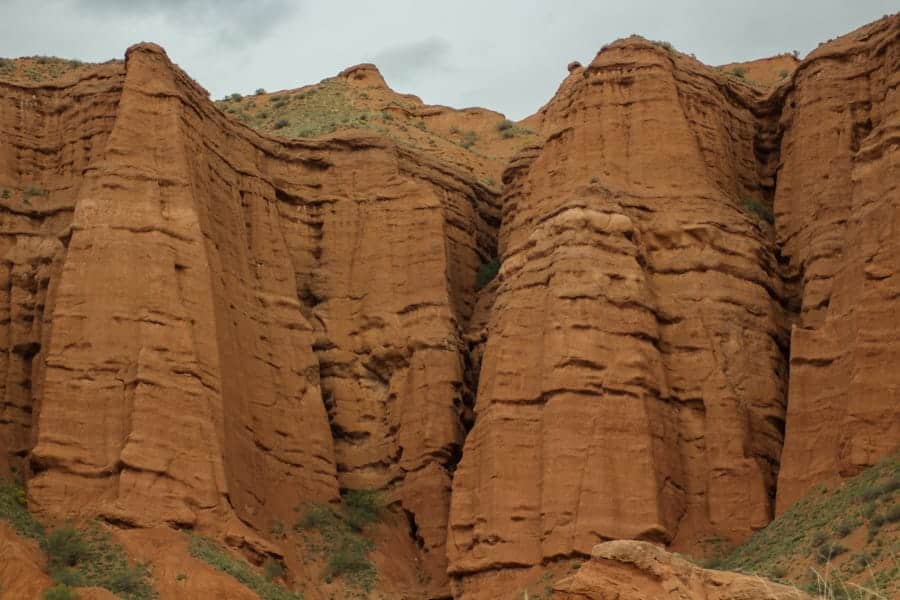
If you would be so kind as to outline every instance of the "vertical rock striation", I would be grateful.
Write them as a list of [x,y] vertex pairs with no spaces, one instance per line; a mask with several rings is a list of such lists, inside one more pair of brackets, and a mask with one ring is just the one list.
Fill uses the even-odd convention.
[[801,64],[784,99],[782,161],[775,198],[778,243],[800,288],[800,315],[791,337],[790,384],[786,438],[781,460],[777,505],[780,513],[818,483],[832,483],[855,474],[900,446],[900,370],[900,251],[900,168],[898,164],[900,133],[900,16],[885,18],[819,48]]
[[[206,92],[170,63],[160,48],[146,43],[129,49],[124,67],[115,64],[56,89],[4,86],[3,125],[15,143],[3,145],[0,185],[14,192],[3,204],[4,401],[2,414],[4,463],[28,456],[30,507],[52,517],[95,516],[126,527],[172,525],[209,531],[265,552],[274,550],[264,538],[276,522],[293,523],[296,507],[304,502],[336,500],[339,488],[384,488],[406,512],[435,595],[446,594],[446,531],[451,475],[464,440],[465,346],[462,336],[474,307],[474,270],[492,254],[500,212],[493,193],[470,174],[373,135],[338,135],[322,141],[289,142],[260,136],[226,118],[208,101]],[[15,102],[33,91],[48,113],[69,118],[32,123],[36,110],[16,108]],[[30,181],[42,183],[48,192],[29,196]]]
[[575,68],[539,117],[546,142],[521,154],[507,170],[500,244],[503,263],[481,368],[475,420],[453,486],[449,557],[460,596],[479,595],[491,570],[529,567],[566,556],[587,555],[598,539],[638,538],[691,547],[709,535],[737,541],[771,519],[784,416],[787,324],[771,226],[741,206],[753,202],[764,208],[770,201],[773,183],[765,130],[772,117],[752,89],[684,57],[633,37],[603,50],[588,68]]
[[[516,125],[491,112],[429,107],[410,96],[402,107],[373,66],[361,65],[328,82],[352,110],[368,115],[367,98],[394,130],[340,131],[315,139],[283,139],[255,132],[219,112],[203,90],[151,43],[130,48],[124,62],[74,70],[52,84],[0,83],[0,471],[23,470],[31,508],[51,518],[99,517],[116,526],[171,533],[166,527],[195,529],[257,554],[283,556],[294,578],[311,576],[272,531],[296,520],[295,508],[308,502],[336,502],[341,489],[383,489],[398,512],[381,530],[389,544],[404,539],[401,572],[420,581],[389,587],[433,597],[496,598],[550,563],[589,556],[597,541],[628,538],[697,551],[710,541],[737,543],[818,484],[853,475],[900,445],[900,314],[897,151],[900,146],[900,17],[894,15],[831,42],[794,67],[792,56],[753,63],[761,74],[789,65],[775,90],[708,67],[661,44],[631,37],[604,48],[587,68],[573,62],[556,95],[540,112]],[[499,253],[503,262],[497,279],[476,291],[476,270]],[[490,177],[513,146],[527,143],[506,167],[499,200]],[[296,94],[279,93],[273,102],[306,119]]]
[[72,77],[53,85],[15,85],[0,81],[0,349],[0,471],[10,466],[20,469],[33,443],[31,424],[40,404],[43,371],[42,346],[49,333],[56,280],[66,255],[75,203],[83,183],[83,172],[89,163],[102,152],[116,117],[123,72],[121,62],[98,67],[82,77]]

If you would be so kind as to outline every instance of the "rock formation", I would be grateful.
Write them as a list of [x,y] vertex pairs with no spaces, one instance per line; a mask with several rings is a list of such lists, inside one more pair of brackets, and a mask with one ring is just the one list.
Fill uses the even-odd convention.
[[[516,124],[491,111],[430,106],[389,89],[374,65],[358,65],[316,86],[218,103],[152,43],[133,46],[123,62],[78,67],[49,82],[0,79],[0,453],[0,471],[25,477],[30,509],[46,519],[98,518],[121,530],[124,544],[168,573],[180,563],[146,549],[155,542],[185,552],[171,528],[199,531],[255,557],[282,557],[296,583],[318,576],[272,532],[306,502],[337,502],[341,489],[384,489],[395,512],[377,533],[398,548],[393,559],[422,566],[391,570],[391,551],[378,555],[391,577],[382,588],[434,598],[485,598],[561,561],[589,557],[598,540],[635,539],[701,553],[710,539],[737,544],[810,489],[852,475],[900,446],[900,316],[897,149],[900,138],[900,16],[885,18],[822,47],[798,65],[789,55],[746,64],[756,79],[709,67],[665,44],[632,37],[610,44],[586,67],[574,61],[555,96],[534,115]],[[597,584],[647,557],[664,571],[635,574],[635,590],[664,584],[676,570],[704,585],[720,576],[689,569],[643,544],[606,546],[640,554],[598,556],[556,591],[558,598],[599,597]],[[339,103],[353,127],[331,124],[287,138],[322,98]],[[228,585],[211,575],[190,585],[196,593],[224,593]],[[499,276],[476,286],[476,272],[499,256]],[[298,122],[282,128],[277,108]]]
[[545,143],[520,155],[506,173],[500,248],[503,264],[479,381],[475,422],[454,481],[450,547],[451,573],[460,578],[495,568],[526,567],[573,554],[587,555],[597,539],[636,538],[693,547],[701,537],[716,535],[737,541],[770,520],[784,411],[787,329],[770,225],[741,207],[743,197],[767,204],[772,184],[757,128],[753,90],[693,61],[639,39],[629,39],[606,48],[585,70],[575,70],[540,116]]
[[[129,50],[125,64],[50,90],[6,86],[4,112],[8,129],[34,118],[36,91],[49,115],[4,146],[3,186],[11,191],[4,222],[8,354],[3,424],[6,456],[28,457],[30,508],[50,517],[93,516],[134,528],[164,524],[217,531],[269,552],[271,548],[258,536],[276,521],[291,522],[299,502],[335,500],[339,487],[389,488],[419,534],[436,586],[447,576],[444,550],[451,469],[462,445],[463,362],[460,329],[472,311],[475,267],[490,254],[499,210],[490,191],[469,176],[374,136],[342,136],[330,140],[286,143],[263,137],[230,121],[212,106],[204,91],[170,63],[160,48],[144,44]],[[83,118],[59,119],[67,108]]]
[[854,475],[900,446],[900,348],[900,235],[900,167],[897,162],[900,134],[900,16],[882,19],[817,49],[800,66],[784,96],[782,160],[775,197],[775,212],[779,247],[798,289],[799,318],[792,333],[787,426],[778,487],[778,512],[782,512],[817,483],[831,483]]
[[754,599],[781,600],[806,600],[812,598],[795,588],[778,584],[758,577],[700,568],[649,543],[636,541],[613,541],[594,546],[591,559],[574,575],[558,582],[553,589],[552,600],[640,600],[670,598],[674,600],[747,600]]

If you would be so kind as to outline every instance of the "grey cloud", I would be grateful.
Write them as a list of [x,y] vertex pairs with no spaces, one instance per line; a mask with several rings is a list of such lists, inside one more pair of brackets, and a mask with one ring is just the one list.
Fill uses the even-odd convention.
[[417,77],[436,70],[445,70],[450,68],[451,45],[447,40],[437,37],[432,38],[387,48],[376,55],[375,62],[381,71],[387,76],[389,80],[401,84],[414,83]]
[[134,18],[152,16],[159,16],[174,24],[196,27],[199,37],[213,31],[219,42],[229,41],[243,43],[255,41],[263,37],[279,24],[291,18],[299,8],[298,0],[82,0],[71,0],[74,6],[87,12],[106,17],[117,15]]
[[897,0],[720,0],[714,3],[707,0],[629,0],[625,2],[582,0],[458,0],[451,3],[425,0],[63,0],[0,0],[0,56],[49,54],[95,61],[121,56],[125,48],[138,41],[154,41],[216,97],[233,92],[249,93],[256,88],[286,89],[321,80],[355,63],[376,62],[390,85],[399,91],[413,93],[429,103],[456,106],[478,105],[497,110],[516,120],[535,111],[551,97],[566,74],[566,65],[570,60],[590,61],[601,45],[634,32],[652,39],[662,39],[712,65],[749,59],[797,49],[804,55],[819,42],[844,33],[897,8]]

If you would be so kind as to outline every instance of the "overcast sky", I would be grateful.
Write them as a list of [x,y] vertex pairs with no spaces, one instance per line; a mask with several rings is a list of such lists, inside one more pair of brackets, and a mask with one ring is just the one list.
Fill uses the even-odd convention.
[[316,82],[356,63],[375,61],[394,90],[420,95],[426,102],[460,107],[477,105],[494,108],[517,120],[535,111],[554,93],[572,59],[588,63],[603,44],[632,33],[666,41],[712,65],[798,50],[804,55],[818,44],[898,9],[898,0],[687,0],[681,1],[603,0],[201,0],[0,0],[0,56],[55,55],[94,62],[122,57],[127,46],[139,41],[155,41],[167,49],[169,56],[217,98],[232,92],[249,93],[259,87],[274,91]]

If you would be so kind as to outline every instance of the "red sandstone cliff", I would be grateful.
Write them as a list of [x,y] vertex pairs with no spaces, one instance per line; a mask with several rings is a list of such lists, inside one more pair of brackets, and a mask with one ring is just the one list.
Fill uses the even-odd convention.
[[[341,488],[386,490],[397,517],[380,530],[390,547],[379,555],[384,593],[434,597],[497,598],[548,565],[588,555],[601,539],[637,538],[699,552],[710,537],[739,543],[815,485],[853,475],[900,445],[900,347],[897,147],[900,139],[900,17],[891,16],[821,47],[771,90],[635,36],[605,47],[588,67],[573,65],[553,100],[523,123],[539,134],[506,165],[501,198],[484,178],[521,139],[491,138],[503,116],[415,105],[406,116],[449,134],[458,122],[477,123],[491,156],[483,162],[451,144],[416,149],[377,131],[341,131],[303,140],[256,132],[219,112],[201,88],[150,43],[130,48],[125,62],[77,69],[50,83],[0,82],[0,345],[0,467],[26,474],[30,510],[50,519],[97,517],[123,530],[123,541],[135,554],[173,570],[154,544],[183,550],[167,527],[198,530],[255,556],[282,556],[294,581],[316,581],[299,548],[270,533],[306,501],[334,502]],[[365,91],[379,111],[396,97],[373,68],[359,67],[340,75]],[[503,263],[496,281],[476,291],[475,270],[498,250]],[[227,589],[211,575],[195,592]],[[416,144],[429,147],[427,137],[398,128]]]
[[799,315],[791,336],[788,414],[778,490],[778,508],[781,512],[815,485],[853,476],[900,445],[900,253],[900,166],[897,161],[900,136],[900,18],[894,16],[873,23],[817,49],[800,66],[783,98],[781,162],[774,204],[778,245],[798,288]]

